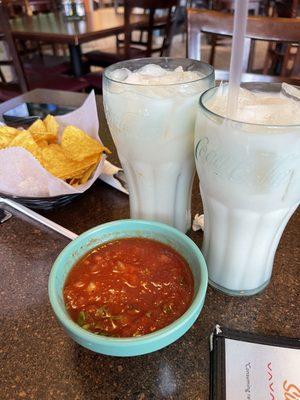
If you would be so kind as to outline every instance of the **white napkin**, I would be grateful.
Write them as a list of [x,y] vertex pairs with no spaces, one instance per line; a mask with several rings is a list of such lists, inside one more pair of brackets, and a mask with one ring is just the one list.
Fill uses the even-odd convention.
[[[84,192],[99,178],[110,185],[123,192],[128,193],[124,186],[125,180],[122,174],[122,170],[105,160],[105,154],[101,159],[91,179],[85,184],[73,187],[62,180],[53,176],[41,166],[37,160],[25,149],[18,147],[13,147],[0,150],[0,192],[13,195],[35,197],[43,197],[54,196]],[[59,141],[64,128],[68,125],[73,125],[83,130],[93,138],[102,144],[98,134],[99,128],[99,123],[95,96],[94,92],[91,92],[81,107],[65,115],[55,117],[60,125],[59,132]]]
[[196,214],[193,221],[192,226],[193,231],[197,231],[201,229],[203,232],[204,230],[204,215],[202,214],[203,215]]
[[102,172],[99,178],[101,180],[120,191],[126,194],[129,194],[127,187],[127,185],[125,175],[122,169],[117,167],[106,160],[105,159]]

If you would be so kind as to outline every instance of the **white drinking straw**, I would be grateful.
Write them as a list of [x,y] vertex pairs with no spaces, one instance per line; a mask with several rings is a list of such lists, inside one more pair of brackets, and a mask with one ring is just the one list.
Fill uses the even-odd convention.
[[228,89],[227,112],[227,117],[234,118],[236,113],[238,101],[239,87],[240,87],[242,71],[243,61],[244,45],[244,41],[246,32],[248,12],[248,0],[235,0],[234,25],[232,47],[230,66],[229,82]]

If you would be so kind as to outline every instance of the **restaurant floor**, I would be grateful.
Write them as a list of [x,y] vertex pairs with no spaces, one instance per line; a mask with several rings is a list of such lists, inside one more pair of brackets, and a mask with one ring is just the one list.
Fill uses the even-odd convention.
[[[231,45],[231,41],[229,38],[226,43],[223,39],[223,43],[227,45],[217,46],[216,50],[215,63],[215,68],[223,70],[229,70],[230,63]],[[181,34],[177,34],[173,39],[170,55],[173,57],[186,57],[186,38]],[[104,50],[110,48],[110,49],[114,46],[115,42],[115,37],[113,36],[85,44],[82,46],[83,52],[99,49]],[[265,56],[267,48],[267,42],[260,41],[256,42],[253,69],[262,69],[264,64]],[[201,60],[208,62],[210,53],[211,46],[208,44],[204,44],[201,49],[202,53]]]

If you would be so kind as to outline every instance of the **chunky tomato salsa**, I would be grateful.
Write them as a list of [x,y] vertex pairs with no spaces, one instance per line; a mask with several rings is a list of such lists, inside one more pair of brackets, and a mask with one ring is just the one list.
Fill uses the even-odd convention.
[[169,246],[154,240],[142,238],[126,238],[106,243],[94,249],[77,262],[68,275],[64,288],[64,298],[67,309],[72,319],[84,329],[97,334],[116,337],[127,337],[138,336],[153,332],[168,325],[180,317],[189,307],[193,299],[194,287],[193,277],[188,264],[182,256]]

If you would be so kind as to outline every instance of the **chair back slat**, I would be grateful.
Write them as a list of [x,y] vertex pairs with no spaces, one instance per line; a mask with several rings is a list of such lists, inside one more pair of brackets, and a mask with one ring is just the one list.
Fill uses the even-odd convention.
[[[243,62],[243,72],[247,71],[251,47],[251,39],[278,42],[295,43],[299,44],[298,52],[296,58],[292,72],[293,76],[300,72],[300,18],[283,18],[271,17],[249,16],[248,19]],[[233,15],[216,11],[199,10],[193,9],[188,9],[187,26],[187,54],[188,58],[199,60],[201,57],[201,32],[205,33],[229,36],[233,36]],[[261,80],[269,82],[275,80],[265,75],[261,75]],[[228,80],[228,72],[225,78],[223,73],[223,79]],[[248,74],[248,79],[254,74]],[[244,73],[243,80],[247,76]],[[259,75],[257,74],[255,75],[256,79]]]
[[[284,18],[255,16],[249,16],[247,26],[247,37],[257,40],[261,40],[283,42],[300,42],[300,18]],[[188,22],[189,26],[197,27],[203,32],[231,36],[233,35],[233,14],[225,13],[214,11],[188,9]]]
[[[133,8],[139,8],[144,10],[144,14],[148,16],[148,21],[143,30],[147,32],[147,42],[145,43],[146,49],[145,56],[150,57],[153,52],[152,46],[153,38],[153,32],[157,29],[156,22],[159,17],[160,24],[159,22],[160,29],[164,29],[164,38],[162,46],[157,49],[156,47],[155,51],[160,51],[161,55],[167,55],[163,53],[167,48],[169,44],[172,31],[171,27],[174,21],[175,10],[179,0],[124,0],[124,34],[125,38],[124,42],[125,52],[125,57],[130,59],[130,46],[132,42],[131,37],[133,29],[130,25],[130,21]],[[160,10],[162,12],[162,16],[157,15]]]
[[5,40],[8,46],[9,51],[16,73],[18,80],[19,85],[23,93],[24,92],[28,91],[28,83],[26,79],[21,61],[15,45],[15,42],[11,32],[8,15],[4,6],[2,0],[0,0],[0,24],[2,32],[4,36],[4,40]]

